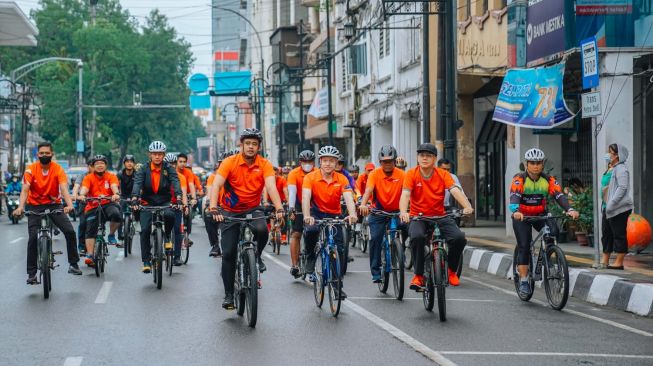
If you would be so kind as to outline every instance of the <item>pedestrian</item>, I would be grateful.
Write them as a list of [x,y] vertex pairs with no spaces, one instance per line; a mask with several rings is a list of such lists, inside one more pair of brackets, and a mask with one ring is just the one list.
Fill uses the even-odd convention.
[[[629,172],[626,163],[629,154],[627,149],[624,145],[618,144],[610,144],[606,155],[606,159],[612,167],[607,190],[604,194],[605,202],[602,244],[603,242],[603,257],[602,264],[609,269],[624,270],[623,261],[628,249],[626,233],[627,222],[633,208],[633,201],[631,197]],[[617,253],[616,258],[612,265],[609,264],[610,257],[613,251]]]

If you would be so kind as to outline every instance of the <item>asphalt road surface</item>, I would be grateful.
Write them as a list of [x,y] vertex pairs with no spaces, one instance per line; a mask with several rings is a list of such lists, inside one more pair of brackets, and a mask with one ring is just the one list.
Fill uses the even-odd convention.
[[[605,308],[595,307],[571,298],[565,310],[561,312],[548,308],[542,289],[537,289],[533,300],[526,304],[516,297],[511,282],[470,270],[464,271],[460,286],[447,291],[448,320],[439,322],[437,308],[432,313],[425,311],[420,294],[408,290],[402,302],[380,293],[371,281],[368,256],[357,249],[349,251],[356,257],[344,282],[348,297],[338,318],[332,318],[325,304],[322,310],[315,306],[311,287],[289,275],[288,247],[283,247],[281,255],[264,254],[268,270],[262,275],[263,289],[259,291],[259,319],[254,330],[236,312],[222,310],[221,303],[224,294],[220,274],[221,260],[207,257],[209,249],[203,224],[198,220],[194,223],[192,238],[195,242],[187,265],[175,268],[173,276],[164,275],[163,288],[157,291],[150,275],[142,275],[138,238],[134,246],[134,255],[124,259],[119,248],[111,247],[105,275],[97,278],[92,270],[82,265],[83,276],[67,275],[66,254],[56,257],[61,266],[54,271],[52,295],[44,301],[41,286],[26,286],[25,264],[27,231],[26,220],[17,225],[10,224],[5,216],[0,219],[0,365],[136,365],[151,364],[174,365],[375,365],[394,364],[419,365],[653,365],[653,320]],[[66,252],[61,234],[56,238],[54,249]]]

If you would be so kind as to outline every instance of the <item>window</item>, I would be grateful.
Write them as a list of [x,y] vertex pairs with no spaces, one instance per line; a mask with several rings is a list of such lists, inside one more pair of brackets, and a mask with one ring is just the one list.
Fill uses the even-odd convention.
[[353,45],[350,49],[350,53],[349,62],[350,60],[349,69],[349,75],[367,75],[367,46],[366,42],[361,44]]
[[409,55],[411,60],[417,60],[420,56],[420,42],[421,24],[415,16],[410,19],[410,26],[411,28],[410,33],[408,49]]
[[347,62],[349,51],[350,50],[345,50],[345,51],[341,53],[341,78],[342,82],[341,89],[341,94],[350,90],[350,80],[347,69]]
[[386,22],[382,23],[380,28],[379,31],[379,40],[378,45],[379,57],[382,58],[384,57],[385,53],[384,54],[385,49],[384,44],[385,46],[385,31],[384,26],[385,28],[385,23]]
[[[390,55],[390,44],[391,32],[387,29],[384,31],[386,32],[385,43],[385,51],[386,55]],[[388,26],[387,21],[385,24],[386,28]]]

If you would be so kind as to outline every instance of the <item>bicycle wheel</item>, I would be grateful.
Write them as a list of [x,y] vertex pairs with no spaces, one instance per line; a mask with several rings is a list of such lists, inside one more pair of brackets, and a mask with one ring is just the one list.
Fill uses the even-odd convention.
[[569,280],[568,267],[565,255],[562,249],[555,245],[551,245],[546,250],[546,255],[544,263],[544,271],[543,282],[547,298],[550,305],[553,309],[558,310],[563,309],[568,299],[569,291]]
[[104,273],[106,261],[106,257],[107,249],[106,244],[103,240],[100,244],[100,251],[101,251],[100,255],[100,259],[98,263],[100,267],[100,273]]
[[155,277],[155,281],[157,289],[162,289],[162,284],[163,272],[162,263],[164,258],[163,247],[163,243],[164,237],[162,228],[156,228],[155,239],[154,246],[155,244],[155,251],[154,260],[152,264],[153,268],[152,269]]
[[281,241],[281,233],[280,229],[275,229],[274,234],[273,243],[274,241],[274,251],[276,255],[280,255]]
[[166,269],[170,277],[171,276],[172,276],[174,264],[173,266],[173,251],[166,251],[165,259],[166,263]]
[[185,264],[187,264],[189,258],[189,254],[190,248],[187,244],[190,239],[188,233],[185,232],[181,247],[181,261]]
[[323,303],[324,297],[324,290],[325,286],[324,282],[325,262],[326,260],[323,256],[323,252],[321,249],[317,254],[315,261],[315,273],[314,271],[315,280],[313,284],[314,299],[317,307],[321,307]]
[[378,283],[378,287],[380,292],[385,294],[389,286],[390,272],[388,270],[388,266],[391,265],[387,260],[389,255],[388,251],[389,247],[387,245],[386,239],[384,239],[381,248],[381,282]]
[[48,250],[48,238],[45,236],[40,236],[38,240],[38,253],[40,269],[41,281],[43,288],[44,299],[48,299],[49,297],[51,287],[50,286],[50,280],[51,272]]
[[136,232],[136,230],[135,225],[133,221],[131,221],[129,233],[129,243],[127,248],[127,245],[125,249],[128,249],[128,253],[131,255],[132,253],[133,239]]
[[425,287],[423,291],[423,301],[425,309],[429,312],[433,310],[434,304],[435,289],[433,275],[434,271],[433,266],[433,260],[431,255],[428,255],[425,259],[424,278],[425,276]]
[[342,281],[339,270],[340,270],[339,259],[338,253],[335,249],[333,252],[329,254],[329,259],[328,263],[329,267],[327,284],[330,308],[333,317],[337,317],[339,313],[341,306],[341,298],[340,294],[342,286]]
[[391,251],[392,269],[393,285],[395,297],[398,301],[403,299],[405,283],[405,276],[404,261],[402,257],[403,252],[402,251],[403,246],[400,238],[395,238],[392,243],[390,247]]
[[[246,283],[244,289],[246,296],[245,302],[246,314],[249,327],[255,328],[257,320],[258,296],[258,273],[256,265],[256,257],[253,249],[250,248],[245,251],[244,260],[245,275]],[[254,247],[253,242],[251,247]]]
[[243,264],[244,256],[239,250],[237,256],[236,271],[236,275],[234,283],[235,299],[235,304],[238,316],[243,316],[245,312],[245,304],[246,300],[245,285],[244,283],[240,283],[240,278],[246,278],[246,268]]
[[[343,243],[345,243],[343,250],[343,254],[344,258],[342,258],[342,260],[340,264],[342,267],[342,273],[343,275],[347,273],[348,264],[349,260],[349,250],[348,239],[352,237],[349,235],[353,234],[347,230],[349,229],[343,228],[342,227],[343,239]],[[353,233],[354,235],[355,237],[355,233]]]
[[530,294],[524,296],[519,290],[520,280],[520,276],[517,267],[518,249],[519,248],[515,247],[513,255],[513,280],[516,291],[519,298],[523,301],[528,301],[532,298],[534,291],[534,286],[535,282],[532,277],[533,269],[532,256],[529,256],[529,266],[528,270],[529,282],[531,290]]
[[445,277],[447,272],[447,265],[446,254],[443,248],[438,248],[434,254],[435,256],[433,264],[435,269],[435,284],[437,296],[438,304],[439,318],[441,322],[446,321],[446,287],[447,281]]
[[131,238],[129,234],[131,230],[131,220],[130,215],[125,215],[122,228],[123,236],[123,255],[125,258],[129,256],[130,247],[129,249]]
[[[402,244],[403,259],[404,263],[404,268],[409,270],[412,269],[413,263],[412,253],[412,249],[410,246],[410,242],[409,244],[410,239],[407,239],[405,243],[404,241]],[[407,243],[408,245],[405,244]]]
[[369,243],[370,235],[369,226],[368,224],[364,224],[361,228],[361,250],[364,254],[366,251]]
[[93,254],[95,263],[94,264],[94,268],[96,276],[97,277],[101,276],[100,275],[100,267],[99,262],[101,261],[100,257],[101,253],[100,247],[101,242],[101,238],[98,236],[96,239],[96,241]]

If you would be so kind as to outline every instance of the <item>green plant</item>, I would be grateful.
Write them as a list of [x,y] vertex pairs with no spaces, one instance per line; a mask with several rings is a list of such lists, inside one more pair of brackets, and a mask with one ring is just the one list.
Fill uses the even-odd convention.
[[579,212],[579,218],[575,220],[580,232],[593,233],[594,217],[594,206],[592,188],[588,188],[581,192],[580,192],[573,196],[572,206],[575,210]]

